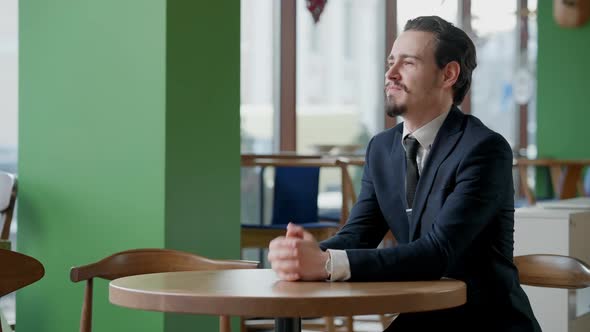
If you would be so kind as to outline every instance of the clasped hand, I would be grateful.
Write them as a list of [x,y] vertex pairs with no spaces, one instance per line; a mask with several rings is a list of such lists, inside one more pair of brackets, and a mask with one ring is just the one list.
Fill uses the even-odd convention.
[[329,276],[325,269],[325,264],[329,257],[329,253],[322,251],[319,246],[317,240],[300,226],[290,223],[287,225],[287,231],[285,236],[278,237],[272,240],[269,245],[268,259],[272,268],[282,280],[290,281],[301,280],[311,281],[314,280],[326,280]]

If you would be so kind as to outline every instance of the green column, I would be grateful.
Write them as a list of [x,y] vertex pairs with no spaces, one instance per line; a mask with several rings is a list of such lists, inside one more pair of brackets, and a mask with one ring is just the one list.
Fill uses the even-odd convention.
[[[162,247],[185,250],[216,258],[239,258],[239,1],[224,2],[223,6],[214,2],[163,0],[41,1],[20,2],[20,84],[18,250],[37,258],[46,266],[46,276],[39,282],[19,292],[17,296],[17,328],[22,331],[74,331],[78,329],[84,285],[69,282],[69,267],[91,262],[120,250],[144,247]],[[93,326],[96,331],[214,331],[218,326],[215,318],[168,315],[121,308],[108,303],[107,282],[96,281]]]
[[557,26],[553,16],[552,1],[539,1],[538,32],[538,96],[537,109],[538,114],[537,139],[539,156],[566,159],[585,159],[590,158],[590,150],[587,143],[590,139],[590,95],[589,91],[590,63],[590,22],[579,28],[570,29]]
[[[166,233],[165,242],[167,247],[207,254],[219,258],[239,258],[240,190],[240,119],[239,115],[240,67],[240,1],[202,1],[168,0],[166,78],[167,97],[166,102]],[[188,331],[185,327],[196,319],[189,315],[166,315],[166,331]],[[199,320],[198,331],[216,331],[218,324],[217,317],[204,317]]]

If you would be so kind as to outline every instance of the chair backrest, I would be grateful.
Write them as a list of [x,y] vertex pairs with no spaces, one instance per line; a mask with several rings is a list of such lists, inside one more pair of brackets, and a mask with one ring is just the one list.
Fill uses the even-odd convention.
[[568,256],[541,254],[518,256],[513,259],[519,271],[519,277],[521,284],[533,286],[555,288],[576,289],[590,287],[590,267],[581,260]]
[[292,221],[299,223],[318,222],[318,207],[317,203],[319,190],[319,178],[320,168],[311,166],[309,167],[275,167],[273,210],[271,224],[286,224]]
[[[29,256],[12,251],[0,249],[0,297],[6,295],[35,282],[42,278],[45,272],[43,265],[37,260]],[[2,325],[0,325],[0,332],[4,331]],[[9,332],[9,330],[3,332]]]
[[[257,268],[258,262],[235,260],[218,260],[210,259],[191,253],[165,249],[136,249],[116,253],[97,262],[78,267],[73,267],[70,272],[70,278],[72,282],[87,281],[80,325],[80,332],[90,332],[92,316],[92,284],[93,278],[100,278],[110,280],[127,276],[153,273],[168,272],[189,271]],[[223,316],[220,319],[220,331],[229,331],[229,317]]]
[[8,240],[10,231],[10,227],[13,216],[16,199],[17,190],[16,183],[16,177],[12,174],[0,171],[0,224],[2,227],[0,230],[0,240]]
[[[278,155],[272,158],[257,158],[250,156],[241,160],[242,167],[261,167],[260,183],[261,187],[260,207],[261,225],[264,221],[264,178],[263,174],[266,167],[272,167],[279,170],[275,175],[275,196],[273,202],[277,196],[285,197],[273,204],[273,216],[270,223],[283,224],[293,221],[300,223],[319,222],[317,202],[319,190],[319,177],[320,169],[328,167],[340,168],[342,179],[342,203],[340,217],[340,226],[344,225],[348,218],[350,199],[347,195],[349,191],[345,190],[346,176],[347,171],[345,163],[338,162],[337,158],[325,158],[293,155],[287,156]],[[300,193],[294,199],[284,193]],[[300,207],[294,206],[294,202],[303,206],[306,211],[298,211]],[[288,187],[283,183],[289,183]]]

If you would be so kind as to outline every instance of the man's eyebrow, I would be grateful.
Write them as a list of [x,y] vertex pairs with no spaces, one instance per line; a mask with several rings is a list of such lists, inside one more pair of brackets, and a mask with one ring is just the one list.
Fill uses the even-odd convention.
[[[407,54],[400,54],[399,57],[400,59],[404,59],[409,58],[414,59],[419,61],[423,61],[422,60],[419,56],[415,55]],[[387,59],[387,61],[392,62],[396,59],[395,58],[394,56],[390,54]]]

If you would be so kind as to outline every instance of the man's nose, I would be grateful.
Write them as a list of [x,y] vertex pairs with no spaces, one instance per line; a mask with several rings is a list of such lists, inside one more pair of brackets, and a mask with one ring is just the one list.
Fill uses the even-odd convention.
[[397,65],[393,65],[386,71],[385,76],[386,80],[395,81],[399,81],[401,78]]

